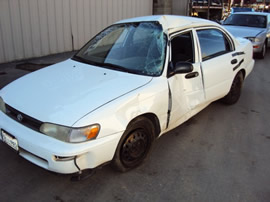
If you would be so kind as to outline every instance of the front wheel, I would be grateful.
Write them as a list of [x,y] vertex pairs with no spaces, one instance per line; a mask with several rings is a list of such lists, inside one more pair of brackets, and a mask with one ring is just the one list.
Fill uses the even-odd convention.
[[125,172],[134,168],[138,166],[145,160],[149,153],[153,142],[155,137],[154,132],[154,127],[152,123],[149,119],[143,118],[139,118],[130,124],[120,140],[113,159],[112,164],[115,169],[122,172]]
[[258,53],[258,57],[261,59],[264,59],[266,52],[267,48],[267,44],[266,46],[267,42],[265,42],[260,53]]
[[242,72],[239,72],[235,77],[232,84],[231,88],[229,92],[222,100],[223,103],[230,105],[234,104],[239,100],[241,93],[242,86],[243,82],[243,76]]

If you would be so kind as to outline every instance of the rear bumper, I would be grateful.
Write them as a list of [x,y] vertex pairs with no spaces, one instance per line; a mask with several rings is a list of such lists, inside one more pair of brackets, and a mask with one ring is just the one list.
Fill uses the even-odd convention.
[[5,115],[4,113],[0,112],[0,129],[5,131],[12,135],[18,140],[19,148],[19,155],[20,155],[31,162],[45,169],[55,172],[65,174],[74,173],[79,171],[75,164],[75,155],[76,157],[76,162],[80,170],[94,168],[106,162],[110,161],[113,157],[118,143],[122,135],[122,132],[117,133],[106,137],[82,143],[66,143],[47,136],[28,128]]
[[255,60],[253,58],[250,63],[249,62],[245,68],[246,73],[246,77],[250,74],[253,69],[255,64]]

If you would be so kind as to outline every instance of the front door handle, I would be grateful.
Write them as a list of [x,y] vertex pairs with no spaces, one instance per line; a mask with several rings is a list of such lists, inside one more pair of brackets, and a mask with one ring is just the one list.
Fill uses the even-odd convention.
[[197,72],[191,72],[193,73],[186,74],[185,77],[187,79],[195,78],[195,77],[199,76],[199,73]]
[[236,64],[238,62],[237,59],[233,59],[231,62],[231,64]]

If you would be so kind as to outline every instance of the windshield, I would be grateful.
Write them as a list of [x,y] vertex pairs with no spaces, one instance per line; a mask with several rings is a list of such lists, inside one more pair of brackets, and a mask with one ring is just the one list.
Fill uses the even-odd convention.
[[73,58],[82,62],[116,70],[121,71],[138,74],[152,76],[159,76],[162,72],[165,59],[165,53],[167,41],[165,34],[163,33],[161,25],[155,22],[143,22],[139,23],[118,24],[109,27],[100,33],[87,43]]
[[244,26],[251,27],[266,28],[266,16],[258,15],[239,14],[234,14],[230,16],[229,16],[224,23],[224,25],[229,25]]

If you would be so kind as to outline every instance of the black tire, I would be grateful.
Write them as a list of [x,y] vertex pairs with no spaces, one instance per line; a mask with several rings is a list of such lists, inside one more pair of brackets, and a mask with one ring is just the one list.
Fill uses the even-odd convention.
[[154,129],[153,123],[147,118],[139,117],[129,125],[121,138],[118,144],[112,163],[113,168],[121,172],[125,172],[137,167],[137,166],[141,165],[148,155],[151,149],[153,142],[155,138]]
[[222,100],[222,102],[228,105],[230,105],[234,104],[239,100],[241,93],[243,82],[244,79],[243,76],[242,72],[239,72],[235,77],[232,84],[231,88],[229,92]]
[[258,52],[258,58],[260,59],[264,59],[267,49],[267,42],[265,42],[263,46],[262,50],[259,54]]

